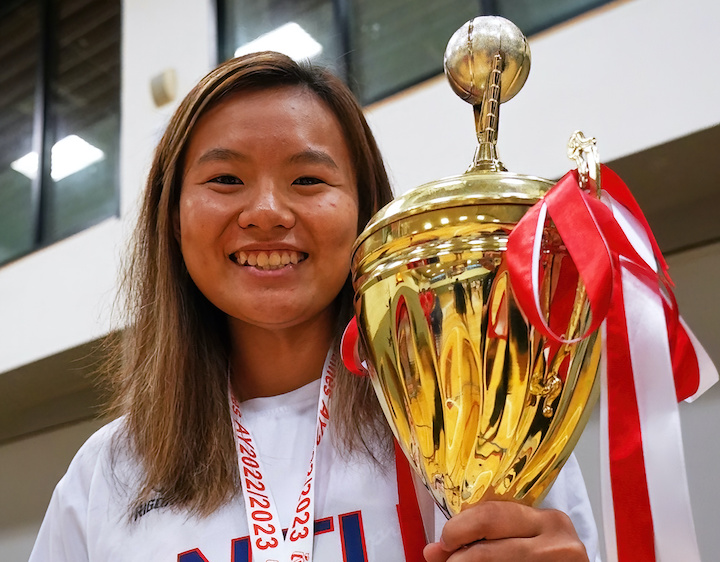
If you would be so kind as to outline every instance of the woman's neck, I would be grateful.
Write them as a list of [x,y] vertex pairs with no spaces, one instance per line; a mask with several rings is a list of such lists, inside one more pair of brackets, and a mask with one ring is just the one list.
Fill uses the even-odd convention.
[[230,330],[233,346],[231,355],[232,383],[235,394],[242,400],[259,397],[279,395],[299,388],[312,381],[320,378],[325,359],[334,337],[332,319],[318,318],[310,323],[280,330],[269,330],[230,321]]

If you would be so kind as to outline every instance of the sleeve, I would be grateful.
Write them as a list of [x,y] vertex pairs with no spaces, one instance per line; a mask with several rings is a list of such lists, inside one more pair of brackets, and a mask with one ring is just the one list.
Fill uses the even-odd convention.
[[28,562],[85,562],[89,561],[88,546],[88,516],[92,483],[107,441],[116,423],[100,429],[82,446],[72,461],[66,473],[57,485],[53,493]]
[[72,474],[68,473],[58,484],[53,494],[28,562],[79,562],[88,561],[88,556],[86,536],[86,525],[87,501],[81,495]]
[[589,560],[596,562],[601,562],[598,544],[598,534],[596,525],[584,480],[577,460],[574,455],[571,455],[561,471],[556,481],[539,507],[559,510],[567,514],[571,519],[578,535],[585,546]]

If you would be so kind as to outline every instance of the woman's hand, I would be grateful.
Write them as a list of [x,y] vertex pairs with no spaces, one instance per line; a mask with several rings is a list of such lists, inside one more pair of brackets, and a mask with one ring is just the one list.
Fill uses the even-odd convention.
[[561,511],[535,508],[508,501],[486,501],[467,509],[449,520],[445,525],[439,542],[428,544],[423,551],[427,562],[537,561],[588,562],[588,557],[584,545],[580,540],[569,517]]

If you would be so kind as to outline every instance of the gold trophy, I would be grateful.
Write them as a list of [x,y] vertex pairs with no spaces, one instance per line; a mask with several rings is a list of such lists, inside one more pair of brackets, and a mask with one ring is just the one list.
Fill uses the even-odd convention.
[[[597,374],[602,346],[597,332],[574,343],[550,342],[529,324],[517,306],[509,281],[505,254],[508,236],[519,219],[554,184],[549,180],[508,172],[498,159],[496,148],[499,104],[513,97],[521,88],[529,72],[530,54],[526,39],[515,25],[500,17],[479,17],[467,23],[451,37],[445,56],[445,70],[454,92],[473,105],[479,144],[471,167],[464,174],[425,184],[403,195],[376,214],[356,242],[352,262],[359,355],[365,359],[381,406],[405,455],[448,518],[466,506],[487,499],[513,499],[532,506],[542,499],[569,456],[587,420],[598,393]],[[563,328],[567,341],[585,333],[590,313],[581,282],[562,288],[557,279],[568,255],[550,224],[545,229],[543,248],[544,272],[540,284],[540,300],[548,304],[570,290],[568,319]]]

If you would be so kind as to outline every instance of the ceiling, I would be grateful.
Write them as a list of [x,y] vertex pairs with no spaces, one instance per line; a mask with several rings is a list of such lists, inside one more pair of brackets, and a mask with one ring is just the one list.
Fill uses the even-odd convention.
[[720,146],[720,125],[718,125],[643,151],[607,163],[628,185],[648,220],[663,253],[668,254],[720,241],[720,178],[714,168],[716,161],[715,149]]

